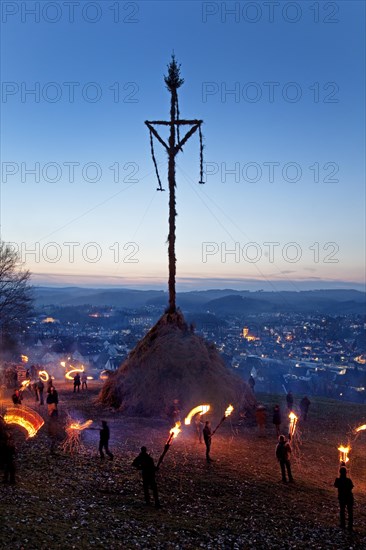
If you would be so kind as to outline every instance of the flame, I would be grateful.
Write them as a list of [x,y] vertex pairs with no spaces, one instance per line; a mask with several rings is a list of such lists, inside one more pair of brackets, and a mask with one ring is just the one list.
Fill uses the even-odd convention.
[[174,424],[176,425],[170,430],[170,435],[169,439],[170,441],[175,438],[176,438],[181,431],[180,427],[182,422],[178,421]]
[[365,430],[366,430],[366,424],[362,425],[355,429],[355,432],[359,432]]
[[210,409],[210,405],[199,405],[192,409],[187,416],[184,421],[185,426],[186,425],[190,425],[192,418],[197,414],[203,415],[203,414],[207,413]]
[[87,380],[93,380],[93,376],[87,376]]
[[49,379],[50,378],[48,372],[44,370],[40,370],[38,374],[39,378],[44,382],[47,382]]
[[82,364],[82,367],[78,368],[73,368],[67,372],[66,371],[65,378],[69,380],[73,380],[73,378],[76,373],[80,373],[84,372],[84,367]]
[[26,380],[24,380],[21,384],[21,389],[23,390],[30,384],[30,380],[28,379]]
[[102,380],[108,380],[109,376],[106,371],[102,371],[100,374],[99,378]]
[[225,415],[225,419],[226,418],[231,415],[232,411],[233,413],[234,407],[231,405],[229,405],[225,412],[224,417]]
[[24,406],[17,407],[11,407],[7,408],[4,418],[5,422],[9,424],[16,424],[20,426],[26,430],[28,435],[30,438],[35,436],[40,428],[43,426],[44,422],[43,418],[37,413],[33,410],[28,407]]
[[21,362],[24,363],[28,363],[29,359],[28,356],[24,355],[21,355]]
[[296,426],[298,418],[295,414],[295,413],[291,411],[289,414],[290,423],[289,428],[289,432],[291,437],[293,437],[294,434],[296,429]]
[[79,421],[73,422],[67,426],[66,430],[74,430],[81,431],[88,428],[93,422],[93,420],[88,420],[83,423],[77,422]]
[[61,366],[65,368],[66,366],[66,362],[65,361],[61,361],[60,364]]
[[338,447],[338,451],[340,451],[340,461],[345,463],[349,462],[349,460],[348,453],[349,453],[351,449],[350,446],[344,447],[346,446],[341,445]]

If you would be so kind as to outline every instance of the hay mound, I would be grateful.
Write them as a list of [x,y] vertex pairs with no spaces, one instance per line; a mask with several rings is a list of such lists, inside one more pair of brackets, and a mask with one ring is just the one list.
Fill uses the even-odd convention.
[[119,408],[128,414],[146,416],[160,416],[165,414],[175,399],[179,399],[184,414],[198,404],[208,403],[219,412],[224,410],[231,402],[237,412],[255,406],[255,399],[248,385],[238,377],[228,371],[215,346],[204,341],[204,339],[194,334],[187,325],[182,314],[180,312],[173,314],[164,314],[156,324],[138,344],[118,370],[105,383],[97,399],[102,404]]

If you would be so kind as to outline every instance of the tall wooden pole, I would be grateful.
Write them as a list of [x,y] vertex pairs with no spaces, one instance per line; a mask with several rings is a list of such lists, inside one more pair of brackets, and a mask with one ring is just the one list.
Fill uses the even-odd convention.
[[168,290],[169,288],[169,304],[168,313],[175,313],[176,309],[176,291],[175,287],[176,269],[175,242],[176,238],[175,232],[176,228],[176,208],[175,189],[176,185],[175,176],[175,156],[174,152],[175,148],[175,136],[176,132],[175,128],[176,110],[176,100],[177,92],[174,87],[171,91],[170,127],[169,148],[168,178],[169,190],[169,224],[168,247],[169,271]]
[[[179,120],[178,97],[177,89],[185,82],[180,76],[180,67],[176,62],[173,54],[171,62],[168,66],[168,74],[164,79],[167,87],[171,94],[170,117],[170,121],[144,121],[150,131],[150,137],[151,151],[156,172],[159,184],[158,190],[163,191],[154,152],[153,139],[154,136],[165,148],[168,155],[168,174],[169,196],[169,223],[168,246],[169,274],[168,284],[169,296],[169,305],[166,313],[172,314],[176,312],[176,290],[175,286],[176,272],[176,258],[175,251],[176,229],[176,203],[175,190],[176,186],[175,169],[175,157],[189,138],[199,129],[201,151],[200,152],[200,183],[203,183],[202,178],[203,171],[202,150],[203,150],[201,128],[202,120]],[[158,133],[156,129],[158,125],[170,126],[168,145]],[[182,139],[180,139],[179,132],[179,128],[187,126],[191,127]]]

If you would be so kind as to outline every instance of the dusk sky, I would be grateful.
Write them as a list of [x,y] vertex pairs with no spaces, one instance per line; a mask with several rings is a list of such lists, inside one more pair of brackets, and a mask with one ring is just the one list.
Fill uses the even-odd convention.
[[[105,0],[98,2],[2,2],[2,121],[1,238],[17,247],[33,275],[33,283],[96,286],[114,285],[141,288],[167,288],[168,192],[158,193],[145,120],[168,119],[170,97],[162,79],[174,50],[185,82],[178,92],[181,118],[203,119],[205,185],[199,185],[199,138],[194,135],[177,158],[177,264],[178,290],[200,288],[232,288],[245,289],[364,288],[365,266],[365,3],[360,1],[303,2],[122,2]],[[159,142],[154,143],[162,184],[167,190],[167,157]]]

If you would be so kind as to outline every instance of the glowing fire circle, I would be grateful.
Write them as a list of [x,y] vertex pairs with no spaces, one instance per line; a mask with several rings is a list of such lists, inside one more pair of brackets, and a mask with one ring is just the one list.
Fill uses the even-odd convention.
[[17,407],[11,407],[7,408],[4,418],[5,422],[9,424],[15,424],[23,428],[27,431],[27,436],[30,438],[34,437],[42,426],[43,426],[44,422],[43,418],[36,412],[32,409],[26,406],[19,406]]

